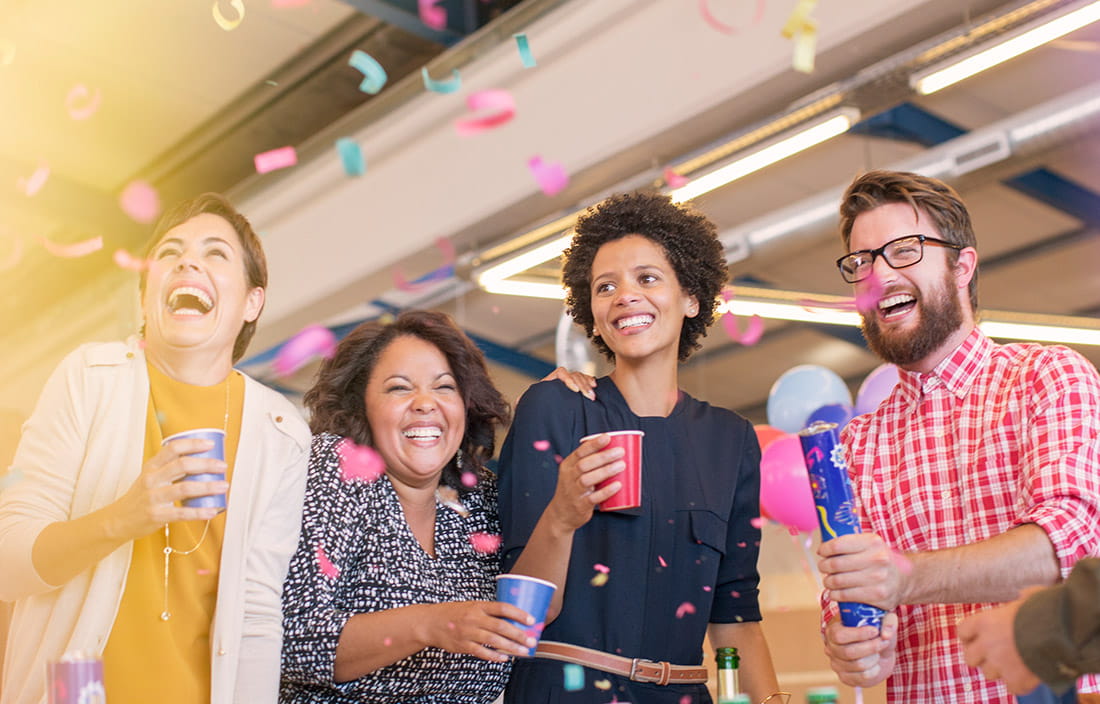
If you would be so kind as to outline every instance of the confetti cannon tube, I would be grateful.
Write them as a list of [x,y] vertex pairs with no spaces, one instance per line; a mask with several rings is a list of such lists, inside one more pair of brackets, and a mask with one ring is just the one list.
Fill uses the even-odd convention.
[[[837,434],[837,424],[818,421],[799,433],[806,466],[809,476],[823,542],[844,535],[861,533],[859,518],[855,508],[847,468]],[[868,604],[841,602],[839,608],[842,622],[845,626],[853,627],[870,625],[880,629],[884,611]]]

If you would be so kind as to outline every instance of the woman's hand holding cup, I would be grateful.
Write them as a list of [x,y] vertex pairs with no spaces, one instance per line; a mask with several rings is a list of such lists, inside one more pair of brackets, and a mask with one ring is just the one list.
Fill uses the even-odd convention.
[[611,439],[607,434],[600,434],[587,439],[559,464],[558,479],[554,496],[548,508],[559,524],[571,530],[576,530],[589,521],[596,506],[614,495],[622,486],[621,481],[613,481],[601,488],[596,488],[600,483],[624,471],[626,464],[623,459],[625,452],[621,447],[607,447]]
[[515,655],[527,655],[530,648],[534,647],[536,640],[507,619],[523,624],[534,625],[534,617],[514,605],[497,601],[469,601],[465,602],[448,602],[431,605],[432,616],[428,623],[428,633],[425,639],[429,645],[454,653],[464,653],[489,661],[505,661]]

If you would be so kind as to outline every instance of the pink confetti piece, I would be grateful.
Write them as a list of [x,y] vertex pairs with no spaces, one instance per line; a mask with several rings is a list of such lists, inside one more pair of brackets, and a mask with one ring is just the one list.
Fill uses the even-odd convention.
[[348,482],[358,481],[370,483],[376,480],[385,473],[385,464],[380,455],[371,447],[359,445],[346,438],[340,442],[337,451],[340,461],[341,477],[343,481]]
[[712,587],[708,585],[704,585],[702,588],[704,592],[708,592],[712,591]]
[[85,120],[93,116],[99,108],[101,100],[101,94],[98,88],[92,94],[84,84],[76,84],[69,92],[65,101],[65,106],[70,117],[74,120],[80,121]]
[[[700,12],[703,18],[713,29],[727,35],[733,35],[739,32],[740,28],[736,26],[723,23],[714,16],[710,9],[708,0],[699,0],[699,4]],[[765,0],[757,0],[755,12],[752,24],[755,25],[762,21],[765,7]]]
[[320,543],[315,546],[315,554],[319,569],[325,577],[335,580],[339,577],[340,571],[329,559]]
[[470,543],[475,551],[484,554],[491,554],[495,553],[499,550],[502,540],[500,535],[478,532],[470,534],[468,538]]
[[760,516],[750,519],[750,525],[754,528],[759,530],[765,525],[767,524],[767,519]]
[[460,479],[464,487],[469,488],[473,488],[477,486],[478,481],[477,474],[467,471],[462,473]]
[[456,131],[461,136],[471,136],[500,126],[512,120],[515,116],[516,109],[514,99],[508,91],[492,89],[474,92],[467,96],[467,107],[472,112],[484,112],[479,116],[469,117],[461,119],[455,122]]
[[686,615],[696,613],[696,609],[693,604],[685,601],[676,608],[676,617],[681,620]]
[[736,599],[741,597],[739,596],[741,596],[739,591],[731,591],[730,593],[732,597]]
[[11,251],[2,259],[0,259],[0,271],[6,271],[12,269],[20,263],[24,252],[24,246],[21,238],[16,237],[12,239]]
[[428,27],[437,31],[441,31],[445,29],[447,24],[447,13],[445,8],[436,5],[437,0],[418,0],[418,11],[421,21]]
[[281,376],[287,376],[299,369],[316,357],[330,358],[335,352],[336,338],[330,329],[318,325],[312,325],[306,327],[285,343],[276,355],[273,366],[277,374]]
[[137,180],[128,184],[123,190],[119,199],[120,207],[130,218],[139,223],[144,224],[152,223],[160,213],[161,207],[158,193],[151,185],[143,181]]
[[562,456],[555,454],[554,459],[557,464],[560,464],[563,460]]
[[537,451],[548,451],[551,446],[549,440],[538,440],[533,442],[533,448]]
[[[760,316],[755,314],[751,317],[745,330],[742,332],[736,315],[728,311],[722,314],[722,324],[727,335],[732,341],[747,346],[753,346],[759,341],[764,331],[764,323]],[[728,303],[735,297],[732,289],[727,288],[722,290],[722,297]]]
[[297,156],[295,148],[292,145],[283,147],[254,155],[254,162],[257,173],[262,174],[296,165],[297,163]]
[[211,574],[211,570],[203,568],[200,568],[196,570],[196,572],[199,576],[207,576]]
[[445,237],[435,239],[435,245],[443,260],[443,264],[416,282],[409,282],[404,276],[400,269],[395,267],[393,271],[394,286],[400,290],[408,292],[416,292],[428,288],[437,283],[451,277],[454,273],[454,264],[456,260],[456,253],[453,245],[449,239]]
[[658,557],[659,563],[661,566],[667,568],[668,566],[666,562],[663,557],[659,555]]
[[610,572],[610,568],[600,563],[593,564],[593,569],[598,572],[606,574]]
[[861,291],[856,296],[854,300],[856,309],[862,313],[867,313],[872,312],[877,308],[879,300],[883,297],[884,288],[880,279],[873,273],[862,283]]
[[98,236],[74,243],[68,244],[63,244],[55,243],[43,237],[38,237],[39,241],[42,245],[51,255],[62,258],[77,258],[86,256],[103,248],[103,240],[102,236]]
[[680,700],[678,704],[692,704],[692,699],[690,695],[683,695]]
[[688,178],[676,172],[670,167],[663,170],[663,177],[668,187],[674,189],[681,188],[689,182]]
[[556,162],[544,162],[539,155],[530,158],[527,163],[541,191],[548,196],[555,195],[564,189],[569,183],[569,177],[563,166]]
[[41,163],[29,178],[19,177],[17,184],[18,188],[28,197],[32,197],[38,193],[46,183],[51,171],[49,166],[45,163]]
[[126,250],[121,248],[115,251],[112,257],[115,264],[122,269],[136,272],[140,272],[146,269],[148,264],[147,260],[136,257]]
[[228,32],[237,28],[243,20],[245,15],[245,8],[242,0],[228,0],[228,4],[236,13],[236,18],[231,20],[225,17],[219,5],[219,0],[215,0],[212,9],[212,14],[215,21],[221,29]]

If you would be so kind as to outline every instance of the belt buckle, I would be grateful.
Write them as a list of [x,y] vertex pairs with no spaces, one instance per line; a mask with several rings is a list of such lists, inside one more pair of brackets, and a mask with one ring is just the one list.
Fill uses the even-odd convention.
[[640,663],[647,663],[654,664],[653,660],[642,658],[632,658],[630,670],[628,677],[630,681],[647,682],[649,681],[636,678],[637,668]]

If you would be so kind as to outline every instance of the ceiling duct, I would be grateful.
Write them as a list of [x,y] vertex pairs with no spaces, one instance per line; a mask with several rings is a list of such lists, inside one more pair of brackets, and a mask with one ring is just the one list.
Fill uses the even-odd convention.
[[[1055,147],[1066,143],[1100,127],[1100,82],[1093,82],[1075,91],[930,149],[916,157],[885,167],[894,170],[915,172],[955,184],[964,183],[979,174],[987,181],[993,171],[1020,171],[1022,165]],[[732,263],[753,256],[776,254],[818,239],[836,227],[839,203],[846,186],[837,186],[760,218],[723,232],[720,236],[728,261]]]

